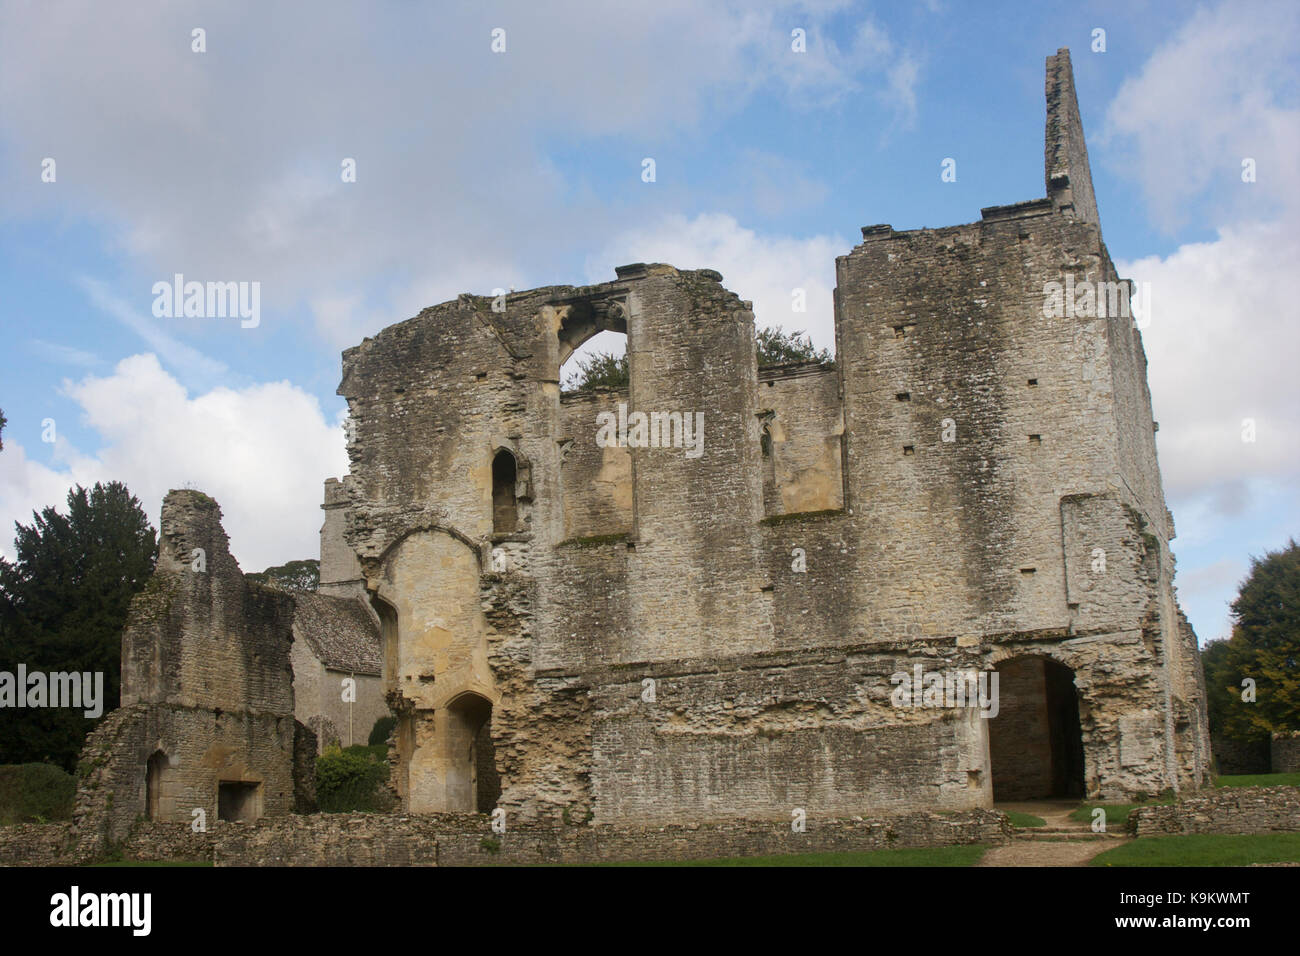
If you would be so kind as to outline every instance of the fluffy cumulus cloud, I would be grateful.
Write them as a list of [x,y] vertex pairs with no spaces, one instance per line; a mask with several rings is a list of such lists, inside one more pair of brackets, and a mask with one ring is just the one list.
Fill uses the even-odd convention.
[[1297,278],[1295,264],[1300,256],[1300,237],[1290,224],[1254,224],[1224,229],[1216,241],[1184,245],[1168,257],[1152,257],[1118,264],[1123,273],[1150,286],[1150,320],[1143,332],[1155,415],[1160,424],[1158,441],[1167,494],[1180,497],[1208,496],[1221,502],[1226,511],[1240,510],[1244,485],[1254,482],[1300,482],[1300,410],[1296,399],[1295,356],[1300,353],[1300,324],[1296,322]]
[[49,464],[33,460],[21,445],[7,441],[0,457],[0,550],[11,557],[13,521],[30,523],[32,511],[56,503],[61,506],[71,485],[122,480],[141,501],[156,527],[162,498],[171,488],[194,487],[211,495],[221,504],[232,550],[245,570],[260,570],[269,565],[318,554],[323,479],[345,473],[347,466],[341,423],[327,421],[316,399],[285,381],[235,389],[219,387],[193,397],[161,367],[153,353],[124,358],[109,375],[65,383],[64,393],[78,405],[85,423],[102,437],[104,445],[93,453],[76,450],[60,438]]
[[[1181,562],[1178,580],[1181,595],[1203,637],[1223,636],[1228,628],[1227,606],[1248,566],[1246,554],[1281,545],[1300,517],[1294,490],[1300,483],[1300,403],[1297,398],[1294,356],[1300,352],[1300,325],[1296,321],[1299,196],[1294,185],[1300,178],[1300,110],[1294,100],[1300,10],[1293,4],[1262,2],[1200,8],[1119,90],[1108,111],[1105,134],[1120,172],[1138,182],[1156,222],[1170,230],[1199,220],[1217,225],[1215,239],[1183,244],[1170,254],[1117,263],[1122,273],[1149,285],[1151,306],[1144,337],[1164,483],[1178,523],[1180,552],[1194,556]],[[1242,161],[1253,160],[1254,182],[1243,181]]]
[[[1295,103],[1297,51],[1294,40],[1300,30],[1300,7],[1287,0],[1256,2],[1228,2],[1195,11],[1186,24],[1151,56],[1140,72],[1123,84],[1107,112],[1102,138],[1118,171],[1139,181],[1156,222],[1169,229],[1189,224],[1192,216],[1234,217],[1244,211],[1268,217],[1280,202],[1295,209],[1296,182],[1300,181],[1300,104]],[[1243,160],[1253,160],[1256,182],[1243,183]]]

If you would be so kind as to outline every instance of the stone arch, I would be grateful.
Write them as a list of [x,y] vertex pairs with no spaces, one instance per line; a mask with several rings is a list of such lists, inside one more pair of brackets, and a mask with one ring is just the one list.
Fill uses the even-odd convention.
[[472,689],[491,704],[498,698],[488,660],[487,636],[489,629],[481,604],[480,585],[482,552],[451,532],[432,529],[410,534],[388,552],[378,576],[373,597],[385,628],[385,683],[389,705],[399,719],[393,781],[409,812],[422,813],[466,808],[462,783],[454,738],[464,730],[447,704],[459,694]]
[[1003,654],[994,666],[999,678],[997,715],[989,720],[989,751],[994,801],[1000,802],[1052,798],[1071,798],[1084,796],[1084,754],[1080,716],[1080,698],[1076,687],[1074,670],[1048,653]]
[[443,711],[445,725],[442,734],[446,749],[446,811],[490,813],[500,796],[500,782],[491,730],[493,705],[489,699],[481,694],[470,691],[458,695],[446,704]]

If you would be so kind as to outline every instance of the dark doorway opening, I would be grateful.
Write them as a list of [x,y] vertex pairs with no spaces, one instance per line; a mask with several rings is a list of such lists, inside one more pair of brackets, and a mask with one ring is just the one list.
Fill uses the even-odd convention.
[[516,497],[517,465],[515,457],[509,452],[503,449],[495,455],[492,465],[493,493],[493,531],[497,534],[511,534],[516,532],[518,523]]
[[254,821],[260,816],[260,783],[236,781],[220,781],[218,791],[218,819],[230,821]]
[[1040,655],[1005,660],[995,668],[999,676],[999,712],[990,722],[989,740],[994,802],[1084,796],[1084,756],[1079,716],[1079,705],[1072,669]]

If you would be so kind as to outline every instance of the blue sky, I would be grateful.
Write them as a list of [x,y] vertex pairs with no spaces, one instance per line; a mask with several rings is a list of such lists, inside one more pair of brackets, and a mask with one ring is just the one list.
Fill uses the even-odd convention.
[[[0,461],[0,521],[6,527],[63,498],[71,482],[124,479],[154,517],[168,487],[198,486],[221,500],[236,557],[250,570],[315,553],[322,479],[346,470],[337,395],[341,348],[460,292],[608,280],[622,262],[657,260],[721,270],[729,288],[754,301],[758,323],[801,327],[830,347],[834,257],[850,250],[862,225],[941,226],[978,220],[980,208],[1043,196],[1044,58],[1063,45],[1071,49],[1105,240],[1123,275],[1151,283],[1153,308],[1145,337],[1165,487],[1178,528],[1179,597],[1203,640],[1225,633],[1226,607],[1253,554],[1280,547],[1300,528],[1296,291],[1300,17],[1288,3],[855,3],[753,4],[667,0],[649,7],[568,2],[443,5],[317,3],[308,8],[252,3],[0,4],[0,404],[9,420]],[[179,272],[191,278],[260,282],[261,324],[248,330],[233,319],[154,318],[152,285]],[[790,288],[808,289],[808,314],[790,313]],[[940,161],[957,159],[957,182],[940,182]],[[356,183],[340,180],[343,159],[356,160]],[[1241,162],[1255,159],[1257,181],[1242,183]],[[806,53],[790,49],[794,28],[806,31]],[[1244,418],[1256,421],[1256,442],[1240,440]],[[641,181],[643,158],[655,159],[655,182]],[[493,29],[505,29],[505,52],[491,51]],[[55,159],[55,182],[41,181],[44,159]],[[1093,52],[1095,29],[1105,30],[1105,52]],[[193,29],[204,29],[205,51],[193,50]]]

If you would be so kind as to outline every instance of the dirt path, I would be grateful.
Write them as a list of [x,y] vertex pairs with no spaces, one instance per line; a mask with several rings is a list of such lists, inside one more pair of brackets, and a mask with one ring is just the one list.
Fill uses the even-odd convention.
[[1030,803],[998,804],[995,809],[1028,813],[1042,818],[1046,825],[1038,828],[1017,828],[1016,837],[1011,844],[991,848],[975,866],[994,866],[1084,866],[1098,853],[1127,843],[1129,839],[1121,834],[1094,834],[1089,824],[1070,820],[1068,814],[1078,806],[1077,802],[1042,801]]

